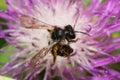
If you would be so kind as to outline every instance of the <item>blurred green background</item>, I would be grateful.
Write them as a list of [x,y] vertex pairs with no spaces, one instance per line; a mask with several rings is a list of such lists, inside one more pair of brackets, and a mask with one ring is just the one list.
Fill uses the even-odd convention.
[[[7,8],[6,3],[5,5],[5,0],[0,0],[0,11],[6,10]],[[6,62],[7,60],[7,58],[4,58],[8,55],[4,54],[0,54],[0,62]],[[5,40],[0,38],[0,48],[6,44],[6,41]],[[4,19],[0,19],[0,22],[4,21],[2,20]],[[1,67],[1,66],[0,65],[0,67]]]
[[5,10],[7,7],[5,3],[5,0],[0,0],[0,10]]
[[[8,61],[8,57],[12,54],[0,54],[0,69],[2,66],[1,64],[7,62]],[[0,11],[3,11],[7,9],[7,4],[6,6],[5,0],[0,0]],[[7,44],[5,40],[0,38],[0,48]],[[13,80],[13,79],[5,77],[5,76],[9,76],[7,75],[3,76],[0,76],[0,80]],[[6,21],[0,18],[0,22]],[[5,49],[10,49],[11,47],[10,46]],[[0,53],[2,53],[1,50]]]
[[[5,5],[5,0],[0,0],[0,11],[6,10],[7,8],[6,3]],[[0,49],[5,43],[6,42],[2,39],[0,39]],[[3,21],[1,18],[0,21]]]

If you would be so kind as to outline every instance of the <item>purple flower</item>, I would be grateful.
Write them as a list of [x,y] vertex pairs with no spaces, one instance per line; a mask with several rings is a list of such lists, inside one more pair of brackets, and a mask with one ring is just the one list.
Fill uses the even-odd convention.
[[[105,0],[107,1],[99,0],[92,0],[88,6],[83,0],[5,0],[8,6],[8,10],[0,12],[0,17],[6,19],[8,22],[1,22],[0,34],[0,38],[4,38],[9,44],[16,48],[16,50],[11,50],[14,54],[10,58],[9,62],[6,63],[0,71],[0,74],[11,74],[15,79],[20,80],[41,80],[41,75],[44,71],[44,76],[42,80],[49,80],[59,76],[61,80],[77,80],[75,79],[82,80],[120,80],[120,72],[110,67],[111,63],[113,65],[116,63],[120,62],[120,54],[116,54],[116,50],[120,49],[120,36],[112,37],[113,34],[120,31],[120,0]],[[73,27],[75,35],[76,35],[75,42],[70,42],[68,45],[68,39],[66,39],[66,35],[60,42],[61,46],[65,44],[74,50],[71,54],[67,53],[62,49],[65,52],[60,54],[57,49],[58,47],[53,48],[58,42],[52,40],[51,36],[56,28],[60,28],[63,30],[66,25],[70,25]],[[1,25],[7,25],[8,29],[3,30]],[[55,55],[57,56],[55,63],[53,59]],[[52,50],[58,53],[53,55]],[[23,74],[25,76],[19,76]],[[1,51],[4,50],[2,47]]]

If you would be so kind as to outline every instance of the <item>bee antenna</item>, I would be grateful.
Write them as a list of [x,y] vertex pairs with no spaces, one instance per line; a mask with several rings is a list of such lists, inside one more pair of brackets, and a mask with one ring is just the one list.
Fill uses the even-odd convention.
[[[79,14],[76,19],[74,24],[73,27],[75,29],[77,21],[78,21],[80,14]],[[79,10],[78,11],[79,13]]]
[[80,31],[75,31],[76,33],[80,33],[90,36],[88,33]]

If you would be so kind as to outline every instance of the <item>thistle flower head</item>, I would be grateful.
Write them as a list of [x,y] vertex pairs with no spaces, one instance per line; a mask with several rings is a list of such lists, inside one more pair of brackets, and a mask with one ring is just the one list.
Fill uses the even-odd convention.
[[[39,80],[42,72],[45,70],[43,80],[53,79],[58,76],[63,80],[67,79],[70,80],[80,79],[85,80],[89,79],[90,80],[120,80],[120,73],[107,65],[109,65],[120,61],[120,54],[111,54],[116,50],[120,48],[120,37],[111,37],[113,33],[120,31],[120,23],[119,19],[120,13],[120,0],[108,0],[104,1],[100,0],[92,0],[88,6],[83,0],[5,0],[8,6],[8,10],[0,12],[0,17],[5,19],[8,21],[5,23],[1,22],[0,25],[5,25],[9,28],[4,31],[1,27],[0,32],[0,38],[4,38],[9,44],[16,48],[16,51],[10,50],[15,53],[10,58],[9,62],[6,63],[0,71],[0,74],[11,74],[14,78],[18,80],[22,77],[19,76],[22,74],[26,75],[21,80]],[[65,35],[60,42],[52,40],[51,36],[55,29],[56,28],[64,29],[66,25],[70,25],[73,29],[75,34],[75,38],[73,42],[67,40]],[[55,46],[58,43],[63,44],[59,46],[67,45],[74,50],[70,53],[68,53],[61,47]],[[4,51],[3,47],[0,51]],[[55,55],[56,56],[55,63],[54,60]],[[67,51],[71,51],[68,48]],[[60,48],[61,50],[61,55],[60,52]]]

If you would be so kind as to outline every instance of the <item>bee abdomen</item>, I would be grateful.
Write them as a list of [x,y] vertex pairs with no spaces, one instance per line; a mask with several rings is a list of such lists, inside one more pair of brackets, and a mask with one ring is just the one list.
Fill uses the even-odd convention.
[[66,54],[69,55],[73,52],[73,50],[70,46],[66,45],[62,45],[58,50],[57,52],[59,56],[66,56]]

